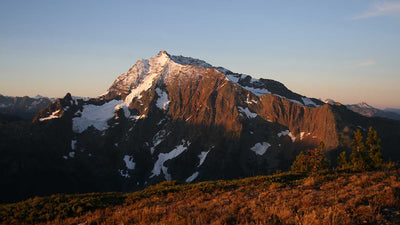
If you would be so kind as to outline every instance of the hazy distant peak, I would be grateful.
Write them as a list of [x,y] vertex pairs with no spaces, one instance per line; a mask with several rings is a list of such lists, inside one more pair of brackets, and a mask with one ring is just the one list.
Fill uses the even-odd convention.
[[373,109],[375,108],[365,102],[360,102],[362,103],[358,103],[357,105],[362,108],[366,108]]
[[337,103],[337,102],[332,99],[327,99],[324,101],[326,104],[333,105]]
[[36,99],[44,98],[44,96],[38,94],[32,98]]

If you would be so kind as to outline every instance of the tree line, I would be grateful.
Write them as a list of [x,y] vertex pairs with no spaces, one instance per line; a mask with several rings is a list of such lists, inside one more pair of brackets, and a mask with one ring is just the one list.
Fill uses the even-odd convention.
[[[359,129],[354,133],[354,138],[352,144],[352,152],[348,157],[345,151],[341,152],[337,160],[337,169],[341,170],[362,171],[378,169],[384,165],[383,157],[381,151],[381,140],[378,136],[377,131],[370,127],[365,142],[363,141],[364,137]],[[291,170],[297,172],[315,172],[324,170],[330,168],[330,162],[327,158],[324,152],[324,144],[322,140],[317,148],[302,151],[297,156],[291,167]]]

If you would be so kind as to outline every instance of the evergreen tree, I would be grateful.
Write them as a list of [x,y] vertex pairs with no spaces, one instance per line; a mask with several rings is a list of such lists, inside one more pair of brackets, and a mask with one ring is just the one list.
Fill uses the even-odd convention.
[[312,160],[311,167],[311,171],[321,171],[319,170],[327,169],[329,165],[329,161],[328,161],[324,152],[323,151],[323,150],[325,147],[324,143],[321,141],[318,148],[315,149],[311,151],[311,156]]
[[297,156],[295,161],[293,163],[291,167],[292,172],[293,171],[300,172],[304,172],[308,171],[308,168],[307,163],[306,156],[302,150]]
[[363,137],[361,132],[358,128],[357,130],[354,134],[354,139],[352,145],[353,147],[352,152],[350,156],[350,163],[353,170],[362,171],[369,169],[369,161],[365,146],[363,141]]
[[323,151],[324,147],[324,143],[320,141],[319,147],[312,150],[308,150],[304,152],[302,151],[296,158],[296,159],[292,165],[291,168],[292,171],[303,172],[314,172],[322,170],[328,168],[329,164],[329,162],[326,157],[325,153]]
[[339,170],[340,169],[344,169],[348,168],[348,160],[346,154],[346,153],[344,150],[339,156],[337,160]]
[[366,143],[368,149],[368,153],[370,160],[371,165],[369,166],[372,168],[379,168],[381,167],[383,163],[383,159],[381,151],[381,147],[380,144],[381,140],[377,135],[377,131],[370,127],[369,130],[367,138]]

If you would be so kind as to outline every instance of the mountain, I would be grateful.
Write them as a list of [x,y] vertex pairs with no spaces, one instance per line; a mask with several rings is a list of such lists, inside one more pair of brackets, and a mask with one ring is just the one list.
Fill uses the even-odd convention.
[[364,117],[339,104],[333,105],[325,104],[316,98],[309,98],[293,92],[277,81],[266,79],[256,79],[244,74],[238,74],[221,67],[215,67],[201,60],[188,57],[170,55],[163,50],[153,58],[140,60],[124,74],[120,75],[103,95],[90,99],[73,99],[69,93],[38,112],[29,128],[22,128],[14,133],[4,132],[0,137],[1,150],[0,169],[4,173],[0,183],[6,189],[0,197],[4,201],[14,201],[36,195],[47,195],[53,193],[73,193],[107,191],[126,191],[137,190],[167,180],[177,180],[185,182],[196,182],[206,180],[229,179],[272,173],[279,169],[286,170],[301,150],[316,147],[320,141],[324,142],[329,156],[334,161],[338,152],[345,150],[350,151],[353,132],[357,129],[367,130],[372,125],[382,138],[383,155],[394,160],[400,159],[400,153],[397,148],[400,144],[400,123],[392,120]]
[[396,108],[388,108],[384,109],[384,111],[398,113],[396,114],[400,114],[400,109]]
[[44,108],[51,104],[53,100],[42,96],[38,95],[32,98],[27,96],[21,97],[16,97],[4,96],[0,94],[0,114],[3,114],[5,116],[14,116],[18,117],[22,119],[29,120],[33,119],[33,118],[39,110]]
[[400,114],[397,113],[393,111],[387,110],[382,110],[375,108],[364,102],[362,102],[362,103],[350,105],[347,105],[347,108],[362,115],[369,117],[378,117],[387,118],[395,120],[400,120]]

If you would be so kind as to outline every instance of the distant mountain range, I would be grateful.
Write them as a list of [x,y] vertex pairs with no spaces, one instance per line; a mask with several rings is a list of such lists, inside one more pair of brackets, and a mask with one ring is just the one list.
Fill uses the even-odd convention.
[[[378,109],[364,102],[360,102],[362,103],[346,105],[347,108],[351,110],[364,116],[371,117],[376,117],[387,118],[395,120],[400,120],[400,109],[396,109],[390,108],[383,110]],[[332,105],[338,103],[332,99],[328,99],[324,102]]]
[[6,116],[18,117],[22,119],[31,120],[36,114],[39,110],[45,108],[50,104],[56,99],[52,99],[45,97],[39,95],[32,98],[27,96],[21,97],[16,97],[4,96],[0,94],[0,113]]
[[394,108],[385,108],[384,111],[398,113],[396,114],[400,114],[400,109]]
[[[53,102],[57,100],[57,98],[53,98],[37,95],[34,97],[25,96],[21,97],[15,96],[5,96],[0,94],[0,113],[4,117],[13,119],[32,120],[39,110],[43,109],[49,105]],[[78,99],[89,100],[89,97],[82,97],[74,96],[71,98]]]
[[235,73],[222,67],[215,67],[201,60],[182,56],[174,56],[162,51],[152,58],[138,60],[134,66],[116,79],[105,94],[93,99],[77,99],[68,94],[63,98],[58,99],[39,111],[28,126],[9,122],[0,123],[0,170],[3,174],[0,184],[5,189],[0,195],[2,201],[12,201],[33,196],[61,192],[65,193],[136,190],[167,180],[178,180],[184,182],[237,178],[261,174],[270,174],[279,169],[286,170],[301,150],[316,147],[322,140],[325,144],[327,153],[334,163],[337,153],[350,150],[354,130],[360,129],[364,132],[372,125],[382,139],[383,155],[394,160],[400,159],[398,148],[400,144],[400,121],[362,116],[339,104],[326,104],[320,100],[292,92],[281,83],[270,79],[255,79],[248,75]]

